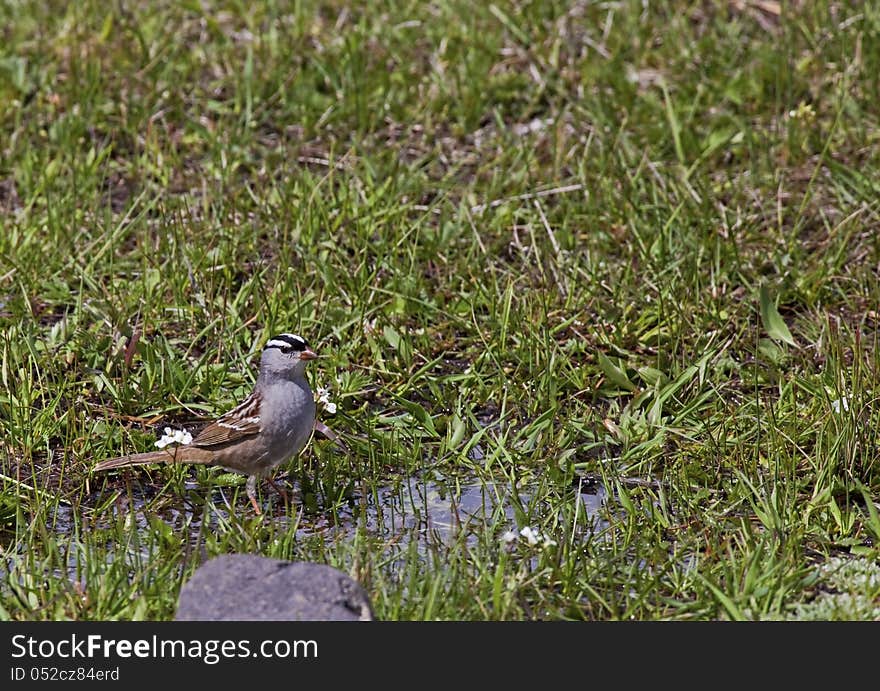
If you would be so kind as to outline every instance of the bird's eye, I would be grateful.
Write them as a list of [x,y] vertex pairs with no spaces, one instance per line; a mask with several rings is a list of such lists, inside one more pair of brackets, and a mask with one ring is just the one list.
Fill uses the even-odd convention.
[[290,346],[284,346],[286,347],[281,347],[280,349],[283,354],[290,354],[293,350],[294,349]]

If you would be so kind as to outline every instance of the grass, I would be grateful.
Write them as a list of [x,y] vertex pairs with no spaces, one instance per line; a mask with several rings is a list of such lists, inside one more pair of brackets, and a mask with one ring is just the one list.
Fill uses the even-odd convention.
[[[72,3],[64,7],[30,0],[0,3],[0,474],[0,617],[14,619],[165,619],[173,617],[179,586],[208,555],[239,551],[331,564],[362,581],[382,619],[749,619],[878,618],[873,572],[878,560],[880,247],[878,236],[880,13],[871,6],[825,1],[769,3],[511,2],[335,2]],[[348,455],[317,438],[290,470],[298,501],[289,508],[263,486],[264,518],[247,507],[240,478],[206,468],[146,468],[105,475],[89,473],[98,459],[150,446],[163,425],[191,426],[227,409],[249,392],[261,343],[279,330],[300,332],[327,357],[311,368],[312,386],[329,385],[339,411],[322,418],[352,445]],[[542,534],[537,544],[502,537],[528,526]]]

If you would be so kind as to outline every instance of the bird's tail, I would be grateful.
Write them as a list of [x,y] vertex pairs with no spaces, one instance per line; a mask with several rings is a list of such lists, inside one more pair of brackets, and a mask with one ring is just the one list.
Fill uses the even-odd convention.
[[94,467],[93,471],[102,471],[132,466],[163,463],[164,464],[184,463],[203,464],[211,462],[213,454],[209,451],[195,447],[175,447],[171,448],[129,455],[103,460]]

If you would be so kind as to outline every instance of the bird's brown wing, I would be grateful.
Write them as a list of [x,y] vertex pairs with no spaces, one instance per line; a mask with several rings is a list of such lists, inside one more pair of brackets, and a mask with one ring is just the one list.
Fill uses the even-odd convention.
[[252,393],[240,405],[226,413],[218,419],[207,426],[196,436],[192,443],[194,446],[207,447],[225,445],[238,440],[258,434],[261,430],[260,401],[259,397]]

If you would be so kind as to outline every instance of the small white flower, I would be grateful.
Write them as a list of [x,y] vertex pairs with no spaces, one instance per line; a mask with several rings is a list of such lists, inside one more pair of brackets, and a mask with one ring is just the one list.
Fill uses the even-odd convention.
[[538,544],[541,540],[541,536],[539,532],[533,528],[529,526],[524,526],[520,531],[520,535],[525,538],[525,539],[530,546],[534,546]]
[[841,410],[845,412],[849,410],[849,402],[846,396],[831,402],[831,406],[834,412],[839,414]]
[[800,121],[809,122],[813,121],[817,115],[812,105],[801,101],[798,105],[796,109],[792,109],[788,113],[789,118]]
[[502,534],[501,538],[501,542],[505,544],[510,544],[517,540],[518,535],[515,530],[508,530]]
[[161,449],[171,444],[187,445],[191,443],[193,438],[190,432],[184,429],[178,430],[173,430],[169,427],[165,427],[163,436],[155,442],[155,446]]
[[368,336],[373,334],[376,330],[377,325],[377,321],[375,318],[371,320],[363,319],[362,322],[362,327],[364,335]]
[[316,394],[316,401],[322,405],[324,411],[331,415],[335,414],[337,410],[337,406],[336,403],[330,400],[330,387],[318,387]]
[[[526,541],[529,546],[536,546],[540,545],[545,548],[557,545],[557,542],[549,537],[550,536],[543,535],[536,529],[530,526],[526,526],[519,531],[519,533]],[[516,535],[512,531],[508,531],[509,533],[513,533],[515,539]]]

